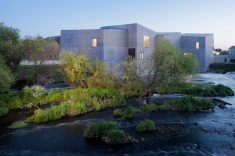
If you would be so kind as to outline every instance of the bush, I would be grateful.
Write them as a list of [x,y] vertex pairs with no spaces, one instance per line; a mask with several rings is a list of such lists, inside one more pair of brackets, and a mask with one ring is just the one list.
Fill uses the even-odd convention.
[[189,111],[206,110],[213,109],[215,105],[214,104],[211,100],[210,100],[199,98],[194,97],[190,96],[187,96],[180,99],[176,100],[175,100],[171,102],[170,103],[171,106],[173,110],[185,111]]
[[135,109],[131,106],[129,106],[124,110],[122,118],[128,120],[134,119],[133,118],[135,114]]
[[214,63],[210,64],[208,71],[210,72],[219,73],[223,73],[223,74],[228,72],[235,71],[235,63]]
[[113,111],[113,116],[116,117],[120,117],[124,114],[123,113],[122,109],[118,109],[120,108],[116,109]]
[[160,104],[162,105],[157,105],[157,110],[162,111],[166,111],[170,109],[170,106],[167,104]]
[[154,131],[156,128],[154,121],[150,120],[146,120],[142,122],[141,122],[137,125],[136,130],[138,132],[145,132]]
[[5,107],[0,106],[0,117],[6,115],[9,111],[9,109]]
[[117,145],[125,143],[127,141],[127,137],[125,133],[124,132],[124,131],[118,129],[114,129],[109,131],[108,130],[107,136],[105,142],[112,145]]
[[104,123],[95,123],[91,125],[87,128],[85,129],[84,134],[86,138],[101,138],[103,136],[107,135],[108,131],[113,130],[117,130],[118,128],[118,126],[116,122],[108,122]]
[[17,121],[15,122],[10,126],[7,128],[14,129],[25,127],[29,124],[23,121]]
[[34,115],[32,117],[28,118],[28,120],[26,121],[33,122],[37,123],[50,121],[57,120],[65,116],[66,109],[66,105],[65,104],[61,104],[57,106],[52,106],[50,109],[46,110],[39,109],[35,110]]
[[36,98],[39,98],[46,94],[46,91],[44,87],[38,85],[34,85],[30,87],[28,87],[28,86],[24,88],[24,94],[27,94],[32,96]]

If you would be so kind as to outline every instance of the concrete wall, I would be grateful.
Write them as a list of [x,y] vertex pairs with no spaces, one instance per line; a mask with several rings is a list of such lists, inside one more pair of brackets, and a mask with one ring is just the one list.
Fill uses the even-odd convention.
[[[193,34],[187,35],[188,34],[183,34],[181,37],[181,48],[184,52],[188,52],[191,53],[196,56],[199,62],[200,68],[199,66],[200,72],[205,72],[208,70],[209,64],[211,64],[213,61],[213,48],[212,50],[213,42],[213,34],[212,36],[210,35]],[[196,49],[196,42],[199,42],[200,44],[200,48],[198,49]]]
[[217,63],[224,63],[227,58],[227,62],[229,62],[229,58],[228,55],[214,55],[214,61],[212,62]]
[[181,37],[181,33],[178,32],[174,33],[176,32],[168,33],[159,33],[158,31],[157,36],[157,38],[162,38],[169,41],[173,46],[179,49],[181,48],[181,41],[180,43],[181,39],[180,41]]

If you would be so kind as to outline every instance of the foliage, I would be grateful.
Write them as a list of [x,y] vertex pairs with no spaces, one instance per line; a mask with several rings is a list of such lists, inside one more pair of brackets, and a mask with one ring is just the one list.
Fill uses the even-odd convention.
[[135,114],[135,109],[131,106],[129,106],[124,110],[122,118],[128,120],[134,119],[133,118]]
[[143,95],[143,91],[145,87],[145,83],[141,78],[139,74],[137,72],[137,64],[136,59],[132,58],[133,57],[128,57],[128,58],[124,60],[123,64],[125,71],[124,75],[122,77],[122,83],[121,88],[122,94],[126,96],[127,97],[138,97]]
[[38,85],[34,85],[30,87],[26,86],[24,89],[24,94],[28,94],[36,98],[39,98],[46,94],[46,91],[44,87]]
[[0,107],[0,117],[6,115],[9,111],[9,109],[5,107],[1,106]]
[[1,53],[0,56],[0,77],[1,75],[0,82],[0,93],[3,92],[9,91],[10,87],[14,81],[14,78],[10,70],[5,64],[5,62],[1,56]]
[[24,121],[17,121],[15,122],[10,126],[7,128],[14,129],[25,127],[29,124]]
[[117,88],[118,83],[117,82],[115,75],[107,70],[104,63],[100,61],[96,61],[95,64],[95,71],[94,73],[88,81],[87,84],[88,82],[88,87],[95,88]]
[[108,130],[106,143],[113,145],[117,145],[125,143],[127,141],[127,137],[125,133],[124,132],[124,131],[117,129],[113,129],[109,131]]
[[232,89],[228,87],[221,84],[214,85],[212,84],[199,84],[184,82],[180,82],[182,83],[175,83],[168,86],[163,86],[155,88],[155,91],[160,94],[176,94],[174,93],[183,94],[199,96],[234,96],[234,93]]
[[80,84],[83,86],[87,86],[83,83],[93,74],[93,67],[91,61],[88,60],[88,56],[84,54],[77,55],[67,52],[65,52],[60,55],[60,59],[63,65],[64,71],[67,77],[69,82],[75,85],[76,84]]
[[57,106],[52,106],[50,109],[46,110],[39,109],[35,110],[35,111],[33,116],[27,119],[28,122],[33,122],[37,123],[50,121],[57,120],[65,116],[66,110],[66,106],[65,104],[61,104]]
[[118,128],[118,126],[116,122],[107,122],[105,123],[95,123],[91,125],[85,129],[84,134],[86,138],[101,138],[103,136],[107,135],[107,133],[111,130],[117,130]]
[[168,104],[159,104],[161,105],[157,105],[157,110],[160,111],[166,111],[170,109],[170,105]]
[[118,108],[113,111],[113,116],[116,117],[120,117],[124,114],[123,113],[122,109]]
[[22,58],[22,54],[20,50],[19,51],[20,45],[20,39],[19,30],[15,28],[9,27],[5,25],[2,23],[0,23],[0,54],[6,62],[6,64],[11,70],[16,71],[19,66],[20,62]]
[[208,71],[211,72],[217,73],[221,73],[226,74],[224,73],[235,71],[235,63],[214,63],[210,64]]
[[155,122],[151,120],[148,119],[148,120],[143,121],[139,123],[136,127],[136,131],[139,132],[145,132],[154,131],[156,129]]
[[78,103],[74,103],[68,104],[68,106],[66,110],[66,115],[71,116],[75,116],[86,113],[92,110],[91,106],[89,110],[88,104],[87,106],[86,104],[81,102],[76,102]]
[[160,86],[167,86],[172,83],[175,82],[182,82],[186,76],[197,73],[198,69],[198,63],[196,59],[197,58],[192,55],[184,55],[183,52],[178,49],[173,47],[167,40],[159,39],[156,40],[156,45],[152,54],[147,60],[145,69],[146,68],[148,73],[147,76],[148,88],[151,88],[157,85]]
[[214,104],[211,100],[210,100],[199,98],[194,97],[190,96],[186,96],[182,98],[177,100],[172,101],[169,103],[171,107],[173,110],[184,111],[189,111],[206,110],[213,109],[215,105]]

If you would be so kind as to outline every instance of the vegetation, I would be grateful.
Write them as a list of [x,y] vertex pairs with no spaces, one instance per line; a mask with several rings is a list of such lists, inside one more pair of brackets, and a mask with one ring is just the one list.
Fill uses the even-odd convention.
[[145,121],[139,123],[136,127],[136,131],[139,132],[147,132],[154,131],[156,129],[155,122],[151,120],[147,119],[149,120],[145,120]]
[[235,63],[214,63],[210,64],[208,71],[211,72],[217,73],[221,73],[226,74],[224,73],[235,71]]
[[141,107],[141,110],[145,111],[143,112],[149,113],[153,112],[157,110],[157,105],[155,104],[145,104],[145,105]]
[[124,119],[129,120],[133,119],[135,114],[135,110],[132,106],[128,106],[124,111],[122,117]]
[[10,87],[12,84],[14,80],[14,77],[11,72],[9,68],[9,66],[8,68],[5,64],[5,62],[2,57],[0,53],[0,76],[1,74],[0,83],[0,93],[2,93],[8,91],[9,91]]
[[13,129],[22,128],[27,126],[29,124],[24,121],[17,121],[15,122],[10,126],[7,128]]
[[116,122],[107,122],[105,123],[95,123],[89,126],[89,127],[85,129],[84,134],[86,138],[100,138],[107,135],[108,132],[112,130],[117,130],[118,128],[118,126]]
[[118,108],[113,111],[113,116],[116,117],[122,117],[123,113],[122,109]]
[[214,104],[211,100],[204,99],[190,96],[187,96],[180,99],[176,100],[175,100],[171,102],[170,103],[171,108],[172,110],[183,111],[191,111],[204,110],[208,110],[213,109],[215,105]]
[[1,106],[0,107],[0,117],[6,115],[9,111],[9,109],[5,107]]
[[107,136],[105,142],[112,145],[117,145],[125,143],[127,141],[127,137],[125,133],[124,132],[124,131],[118,129],[114,129],[109,131],[108,130]]
[[88,56],[84,54],[76,55],[71,53],[65,52],[61,54],[61,61],[64,67],[64,71],[68,79],[68,81],[74,85],[80,85],[84,87],[86,87],[86,83],[85,82],[89,76],[90,77],[93,73],[94,71],[91,61],[89,61]]
[[234,93],[232,89],[228,87],[221,84],[216,85],[210,84],[198,84],[182,82],[183,83],[177,83],[164,87],[160,87],[156,88],[155,92],[162,94],[174,94],[174,93],[191,95],[200,96],[234,96]]

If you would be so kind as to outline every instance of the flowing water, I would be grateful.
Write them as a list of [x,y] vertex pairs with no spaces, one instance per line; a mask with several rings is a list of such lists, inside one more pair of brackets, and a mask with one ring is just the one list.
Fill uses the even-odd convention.
[[[221,109],[216,107],[214,111],[208,112],[187,113],[173,112],[157,112],[149,114],[138,114],[133,121],[126,121],[121,119],[113,118],[111,109],[99,112],[90,113],[86,115],[71,119],[67,118],[62,121],[50,122],[52,123],[37,125],[32,125],[26,128],[15,130],[8,130],[5,128],[1,128],[0,133],[0,155],[13,155],[40,156],[44,155],[49,156],[60,155],[58,156],[67,155],[86,155],[90,156],[95,155],[139,155],[143,156],[150,155],[219,155],[228,155],[235,156],[235,139],[234,135],[235,131],[235,97],[226,97],[222,99],[234,105]],[[125,145],[117,147],[111,147],[99,142],[90,142],[83,138],[83,129],[89,124],[95,122],[102,122],[104,121],[117,121],[120,125],[128,134],[133,136],[139,140],[139,143],[131,145]],[[230,87],[235,91],[235,73],[229,73],[224,75],[220,74],[201,74],[193,79],[199,83],[207,83],[205,82],[221,83]],[[135,127],[141,120],[150,118],[155,121],[161,130],[150,133],[139,134],[135,132]]]

